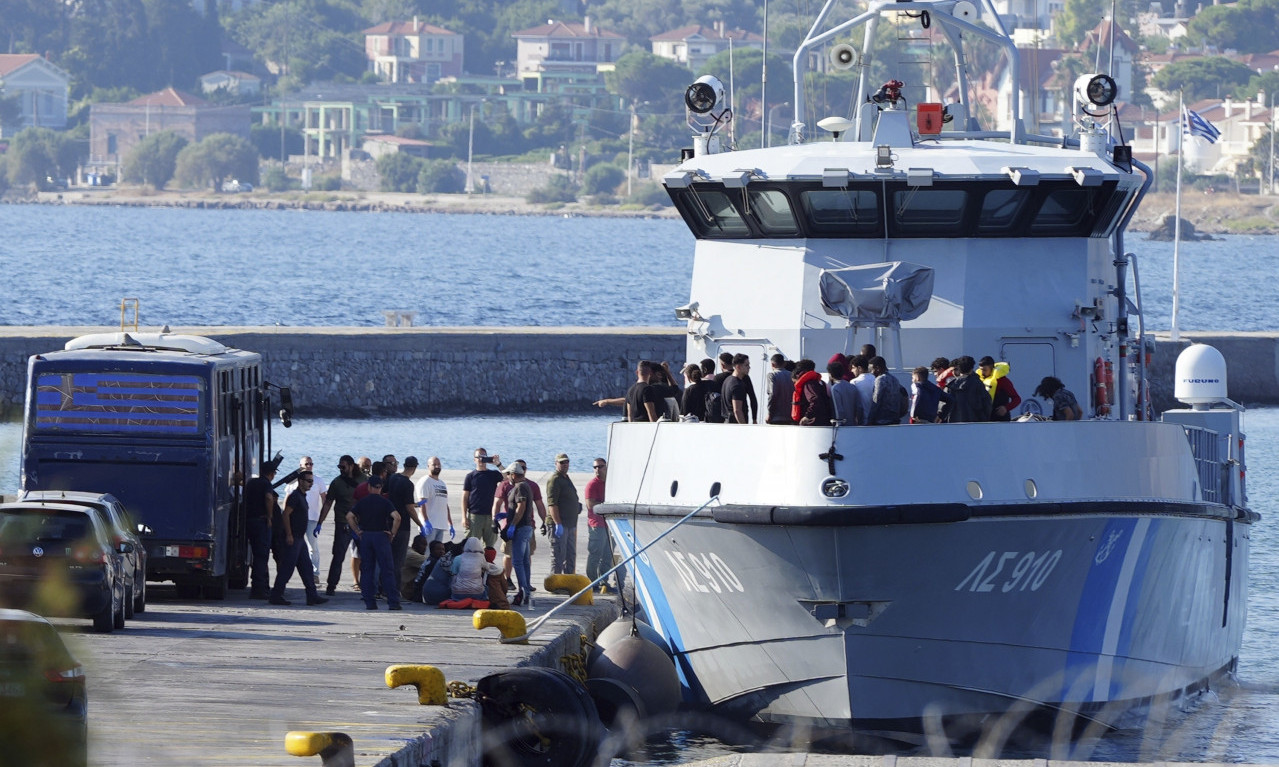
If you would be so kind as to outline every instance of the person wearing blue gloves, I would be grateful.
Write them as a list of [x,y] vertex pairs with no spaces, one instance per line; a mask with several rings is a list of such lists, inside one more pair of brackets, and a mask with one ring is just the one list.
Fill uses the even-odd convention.
[[438,457],[432,456],[427,461],[427,475],[422,477],[415,482],[415,496],[417,505],[424,510],[424,524],[422,530],[428,542],[442,541],[451,540],[456,536],[448,503],[448,491],[446,483],[440,479],[442,464]]
[[576,572],[577,522],[581,509],[581,505],[575,485],[568,476],[570,460],[567,454],[561,453],[556,456],[556,470],[546,483],[546,497],[553,529],[548,530],[552,546],[552,574],[571,574]]

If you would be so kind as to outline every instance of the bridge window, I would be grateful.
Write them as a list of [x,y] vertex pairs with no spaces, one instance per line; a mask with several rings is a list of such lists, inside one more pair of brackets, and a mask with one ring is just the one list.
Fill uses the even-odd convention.
[[923,236],[925,232],[935,232],[940,236],[955,236],[963,219],[968,198],[967,190],[959,189],[915,188],[894,191],[893,196],[894,224],[916,236]]
[[1030,198],[1030,190],[1020,189],[992,189],[983,196],[978,222],[978,232],[982,234],[991,234],[1009,230],[1017,220]]
[[805,191],[800,194],[801,204],[809,229],[819,236],[878,236],[881,231],[879,197],[872,190],[843,188],[843,189]]
[[799,227],[787,196],[782,191],[765,189],[760,191],[749,191],[750,211],[757,225],[769,236],[795,236],[799,234]]
[[728,194],[723,191],[712,189],[700,189],[694,186],[689,196],[692,204],[691,219],[697,227],[697,236],[714,238],[725,237],[749,237],[753,234],[742,215],[738,212]]

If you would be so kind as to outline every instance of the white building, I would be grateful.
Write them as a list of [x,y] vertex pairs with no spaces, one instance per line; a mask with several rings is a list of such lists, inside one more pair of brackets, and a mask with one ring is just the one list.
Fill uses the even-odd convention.
[[69,74],[37,54],[0,54],[0,96],[17,99],[20,111],[17,128],[42,127],[60,130],[66,128],[68,106]]

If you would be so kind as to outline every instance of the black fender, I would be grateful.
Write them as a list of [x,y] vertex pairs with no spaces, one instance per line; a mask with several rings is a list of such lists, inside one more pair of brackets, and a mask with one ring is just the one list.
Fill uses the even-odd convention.
[[482,747],[483,763],[495,767],[585,767],[591,763],[598,750],[602,733],[596,708],[588,693],[576,680],[557,670],[539,667],[523,667],[486,676],[477,682],[477,696],[483,715]]

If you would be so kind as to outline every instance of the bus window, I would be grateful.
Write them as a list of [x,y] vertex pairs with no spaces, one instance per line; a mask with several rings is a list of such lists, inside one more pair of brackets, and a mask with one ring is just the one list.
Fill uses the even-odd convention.
[[35,432],[62,432],[116,434],[164,434],[180,436],[198,436],[202,431],[202,381],[197,376],[175,375],[155,375],[113,372],[87,373],[41,373],[36,382],[34,425]]

